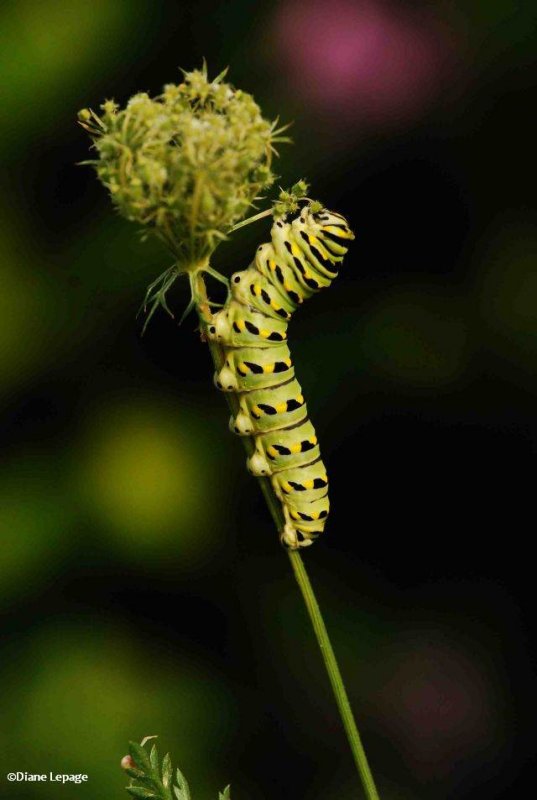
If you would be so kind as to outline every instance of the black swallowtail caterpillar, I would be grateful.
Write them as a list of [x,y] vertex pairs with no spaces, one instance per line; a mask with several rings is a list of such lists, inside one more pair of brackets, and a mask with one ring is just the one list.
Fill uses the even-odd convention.
[[276,218],[271,230],[271,241],[258,247],[254,261],[247,269],[232,275],[230,293],[222,310],[214,314],[204,328],[206,337],[221,344],[225,360],[224,366],[215,375],[216,386],[223,391],[236,393],[240,410],[230,421],[230,429],[239,435],[254,437],[254,452],[247,462],[248,470],[256,476],[269,476],[273,489],[282,506],[285,522],[281,537],[282,543],[292,549],[311,545],[324,528],[329,510],[328,481],[314,428],[309,418],[301,388],[297,380],[286,339],[288,322],[292,314],[303,301],[333,282],[347,248],[346,243],[354,237],[344,217],[304,198],[297,213]]

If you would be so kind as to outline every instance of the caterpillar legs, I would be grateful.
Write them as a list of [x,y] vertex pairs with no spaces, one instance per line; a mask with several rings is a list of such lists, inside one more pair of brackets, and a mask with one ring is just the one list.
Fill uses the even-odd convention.
[[297,530],[290,516],[288,509],[285,505],[282,505],[285,520],[285,524],[280,534],[280,540],[283,546],[287,547],[289,549],[297,549],[307,547],[313,544],[315,538],[307,538],[301,531]]

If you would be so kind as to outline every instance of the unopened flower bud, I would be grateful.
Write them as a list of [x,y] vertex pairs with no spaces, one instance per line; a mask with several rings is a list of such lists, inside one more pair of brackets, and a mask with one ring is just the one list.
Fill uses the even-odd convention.
[[121,765],[122,769],[127,769],[131,768],[132,769],[136,768],[136,764],[130,755],[125,755],[121,760]]

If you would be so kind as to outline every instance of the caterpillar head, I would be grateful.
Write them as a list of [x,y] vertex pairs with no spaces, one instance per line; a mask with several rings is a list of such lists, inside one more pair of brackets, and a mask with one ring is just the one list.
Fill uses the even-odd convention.
[[320,226],[321,231],[326,228],[334,227],[339,232],[340,244],[345,245],[345,240],[353,240],[355,237],[348,224],[347,220],[340,214],[324,208],[317,213],[311,215],[311,221],[318,226]]
[[236,417],[230,416],[229,425],[230,430],[238,435],[244,436],[253,434],[254,429],[252,423],[249,417],[242,412],[239,412]]
[[238,391],[238,385],[236,376],[232,370],[226,365],[221,370],[214,375],[214,382],[217,388],[223,391],[230,392],[234,392]]
[[263,477],[271,475],[271,468],[264,454],[257,451],[247,460],[247,467],[250,473],[257,477]]
[[[334,226],[342,231],[341,239],[354,239],[354,235],[350,229],[346,219],[340,214],[323,207],[315,201],[303,201],[300,202],[299,209],[292,215],[289,214],[283,219],[291,224],[293,230],[298,237],[300,235],[300,231],[305,229],[307,233],[315,235],[322,231],[324,227]],[[279,222],[283,230],[284,226],[281,223],[283,220]]]

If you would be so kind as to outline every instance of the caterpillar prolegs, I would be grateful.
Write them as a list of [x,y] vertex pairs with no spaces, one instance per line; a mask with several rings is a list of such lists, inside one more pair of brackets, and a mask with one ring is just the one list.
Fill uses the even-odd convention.
[[247,463],[249,471],[256,476],[267,476],[282,507],[285,523],[281,536],[282,543],[292,549],[311,545],[324,528],[329,511],[328,480],[314,428],[309,418],[301,387],[297,381],[287,342],[287,326],[291,315],[304,300],[332,283],[347,249],[347,241],[355,238],[344,217],[304,198],[296,214],[276,217],[271,230],[271,241],[260,246],[252,263],[247,269],[232,275],[229,294],[223,309],[212,316],[205,329],[207,338],[218,342],[223,349],[225,364],[215,376],[216,387],[237,396],[239,411],[230,421],[230,429],[239,435],[253,437],[254,451]]

